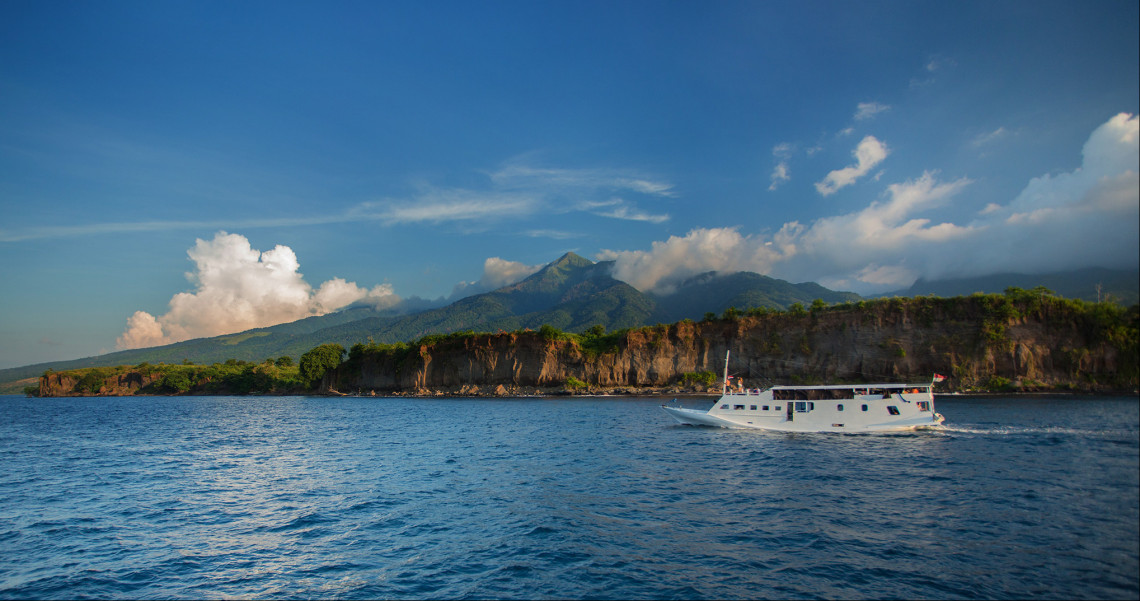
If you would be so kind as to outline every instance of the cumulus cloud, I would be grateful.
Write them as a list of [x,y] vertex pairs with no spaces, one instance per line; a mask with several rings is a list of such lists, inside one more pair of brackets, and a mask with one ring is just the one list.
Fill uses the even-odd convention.
[[882,112],[889,110],[891,107],[887,105],[876,102],[866,102],[864,103],[859,103],[854,117],[855,120],[860,121],[869,119]]
[[841,169],[832,171],[821,181],[815,184],[817,191],[824,196],[830,195],[842,188],[851,185],[859,178],[864,176],[889,155],[889,148],[873,136],[867,135],[857,146],[853,153],[856,160],[855,164]]
[[479,280],[470,282],[459,282],[452,291],[451,300],[495,290],[518,282],[542,269],[545,265],[527,265],[520,262],[505,260],[499,257],[491,257],[485,260],[483,274]]
[[779,253],[759,238],[743,236],[734,228],[693,229],[684,237],[674,236],[663,242],[654,242],[650,251],[621,251],[603,250],[598,256],[599,260],[615,260],[613,276],[639,289],[667,293],[685,278],[709,271],[735,272],[744,270],[766,272]]
[[325,282],[315,291],[304,281],[296,255],[289,247],[281,245],[264,252],[253,249],[244,236],[219,231],[211,241],[198,239],[188,253],[196,268],[186,276],[194,285],[194,291],[178,293],[171,299],[168,312],[158,317],[139,310],[127,320],[127,328],[116,342],[119,349],[138,348],[166,344],[194,338],[214,336],[274,325],[331,312],[358,301],[381,307],[394,305],[399,299],[388,284],[365,289],[339,278]]
[[[1024,270],[1034,271],[1072,269],[1088,265],[1111,267],[1130,267],[1136,264],[1140,248],[1140,139],[1137,116],[1121,113],[1095,129],[1082,149],[1082,166],[1072,171],[1035,178],[1007,205],[988,206],[979,217],[976,226],[987,229],[987,237],[1002,241],[1009,253],[995,254],[994,259],[1003,269],[1010,269],[1015,264]],[[970,261],[977,261],[980,253],[978,248],[964,248],[963,255]]]
[[614,276],[640,289],[667,292],[685,277],[708,271],[752,271],[794,281],[816,281],[828,287],[867,293],[884,292],[909,286],[916,278],[965,277],[1008,271],[1031,273],[1092,267],[1136,267],[1140,251],[1140,155],[1137,117],[1122,113],[1095,129],[1084,146],[1082,166],[1070,172],[1033,178],[1007,205],[992,203],[966,223],[937,222],[928,216],[952,204],[973,182],[967,178],[940,181],[937,172],[926,172],[914,179],[888,185],[882,196],[859,211],[819,219],[810,224],[786,223],[773,235],[744,235],[734,228],[693,229],[688,234],[653,243],[649,250],[603,251],[598,259],[615,261]]

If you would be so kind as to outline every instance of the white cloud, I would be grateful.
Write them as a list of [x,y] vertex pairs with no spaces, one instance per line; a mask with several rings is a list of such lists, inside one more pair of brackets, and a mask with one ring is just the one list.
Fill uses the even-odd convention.
[[323,283],[313,295],[312,302],[318,315],[332,312],[352,304],[361,304],[370,306],[376,309],[384,309],[392,307],[399,303],[401,299],[395,293],[391,284],[383,284],[377,285],[370,289],[361,288],[352,282],[348,282],[341,278],[334,278]]
[[927,215],[947,208],[973,182],[966,178],[940,182],[936,173],[926,172],[916,179],[888,185],[883,196],[859,211],[819,219],[808,225],[789,221],[773,235],[743,235],[734,228],[693,229],[687,235],[653,243],[649,251],[603,251],[598,258],[615,261],[614,276],[640,289],[668,292],[682,278],[707,271],[752,271],[794,281],[815,281],[830,287],[866,293],[884,292],[909,286],[916,278],[964,277],[1007,271],[1031,273],[1093,267],[1136,267],[1140,253],[1140,135],[1136,116],[1121,113],[1096,129],[1084,145],[1082,166],[1070,172],[1034,178],[1008,205],[990,204],[968,223],[936,222]]
[[534,238],[540,238],[564,240],[579,238],[585,234],[561,230],[539,229],[533,229],[522,232],[523,235]]
[[768,189],[773,192],[775,190],[781,185],[790,180],[789,169],[787,160],[782,160],[774,167],[770,177],[771,183]]
[[[1008,253],[994,253],[993,260],[998,268],[1036,271],[1071,269],[1092,265],[1111,267],[1135,266],[1140,249],[1140,137],[1137,117],[1121,112],[1093,131],[1083,148],[1082,166],[1069,172],[1035,178],[1006,206],[988,205],[977,225],[987,229],[987,238],[999,240]],[[982,247],[962,249],[967,262],[978,261]]]
[[198,239],[188,255],[195,264],[195,271],[186,275],[196,290],[176,294],[169,303],[170,310],[157,318],[143,311],[137,311],[128,319],[127,328],[117,341],[117,347],[121,349],[160,345],[196,338],[220,335],[284,323],[337,310],[355,302],[364,302],[378,306],[390,306],[399,300],[389,286],[378,286],[368,290],[339,278],[324,282],[315,293],[299,272],[299,263],[295,254],[289,247],[278,245],[272,250],[260,252],[252,248],[244,236],[220,232],[210,241]]
[[794,148],[789,143],[781,143],[773,148],[772,154],[778,161],[772,172],[770,177],[771,183],[769,187],[769,191],[774,191],[780,186],[790,180],[789,166],[789,162]]
[[505,260],[499,257],[492,257],[485,260],[483,277],[479,281],[489,289],[494,290],[520,281],[542,269],[545,265],[526,265],[520,262]]
[[573,193],[592,195],[598,193],[611,194],[620,190],[655,196],[670,197],[677,195],[672,184],[631,170],[607,168],[588,168],[578,169],[537,167],[520,158],[509,161],[499,169],[489,174],[498,189],[509,190],[542,191],[546,194]]
[[[609,218],[656,223],[662,223],[670,219],[669,214],[651,214],[631,206],[625,199],[616,198],[604,203],[591,203],[594,210],[590,211],[596,215]],[[600,209],[605,206],[605,210]]]
[[979,134],[971,141],[971,145],[977,148],[981,148],[997,141],[1005,137],[1008,133],[1004,127],[1000,127],[991,132]]
[[857,164],[840,169],[832,171],[821,181],[815,184],[817,191],[824,196],[830,195],[842,188],[851,185],[859,178],[865,175],[889,155],[889,149],[881,142],[873,136],[867,135],[857,146],[853,153]]
[[573,169],[538,167],[529,164],[522,159],[507,161],[499,170],[486,174],[490,185],[463,187],[422,186],[415,193],[401,198],[389,198],[361,203],[345,209],[312,216],[267,217],[206,221],[164,221],[97,223],[80,225],[22,226],[0,228],[0,242],[18,242],[35,239],[190,229],[218,229],[284,227],[301,227],[335,223],[376,222],[388,226],[421,223],[439,224],[453,222],[472,223],[525,218],[539,212],[563,213],[583,209],[580,201],[596,201],[618,195],[624,198],[625,209],[598,213],[604,217],[660,223],[669,219],[668,214],[638,209],[636,200],[657,200],[678,197],[672,183],[635,170],[612,168]]
[[876,102],[866,102],[864,103],[859,103],[854,117],[855,120],[860,121],[869,119],[882,112],[888,111],[891,107],[887,105]]
[[735,228],[714,228],[710,229],[694,229],[682,238],[674,236],[663,242],[654,242],[650,251],[617,251],[605,250],[598,254],[599,260],[615,260],[613,276],[639,289],[666,292],[685,278],[709,271],[766,271],[778,253],[758,238],[742,236]]
[[499,257],[491,257],[485,260],[483,274],[480,280],[472,282],[461,282],[455,286],[449,299],[453,300],[495,290],[518,282],[542,269],[546,265],[529,265],[519,262],[505,260]]

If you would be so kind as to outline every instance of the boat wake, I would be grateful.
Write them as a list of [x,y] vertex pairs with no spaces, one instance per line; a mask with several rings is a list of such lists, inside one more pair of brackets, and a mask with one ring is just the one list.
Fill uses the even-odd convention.
[[1040,427],[996,426],[944,425],[929,430],[952,434],[965,434],[995,436],[1055,435],[1096,436],[1104,434],[1105,430],[1094,430],[1059,426],[1051,427]]

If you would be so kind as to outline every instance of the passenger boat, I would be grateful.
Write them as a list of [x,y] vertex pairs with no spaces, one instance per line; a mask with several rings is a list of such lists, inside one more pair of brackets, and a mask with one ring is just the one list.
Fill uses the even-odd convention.
[[891,383],[804,386],[774,386],[765,390],[747,389],[742,386],[730,387],[726,356],[725,378],[720,399],[707,411],[667,405],[661,407],[680,424],[804,432],[871,432],[911,430],[939,426],[945,419],[934,409],[933,386],[943,377],[936,374],[930,383],[895,384]]

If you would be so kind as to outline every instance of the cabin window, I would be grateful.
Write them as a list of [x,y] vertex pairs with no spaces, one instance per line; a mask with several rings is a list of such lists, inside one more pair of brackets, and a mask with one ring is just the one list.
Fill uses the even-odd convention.
[[798,401],[794,403],[795,411],[800,412],[808,412],[814,410],[814,402],[808,402]]
[[899,415],[900,413],[897,407],[895,406],[888,406],[887,409],[889,414],[892,415]]
[[837,411],[844,411],[844,405],[842,404],[837,404]]
[[766,405],[762,406],[762,407],[764,411],[768,411],[769,410],[769,406]]
[[781,411],[782,407],[783,406],[776,406],[773,408],[777,411]]
[[745,406],[743,405],[734,405],[733,409],[736,410],[744,410]]
[[918,410],[921,411],[930,411],[929,401],[920,401],[916,403]]
[[868,405],[864,404],[861,406],[861,410],[865,412],[868,411]]
[[728,409],[729,405],[727,404],[723,404],[725,405],[721,405],[720,409],[724,410]]
[[755,405],[751,405],[750,408],[751,411],[755,411],[757,410],[757,406]]

